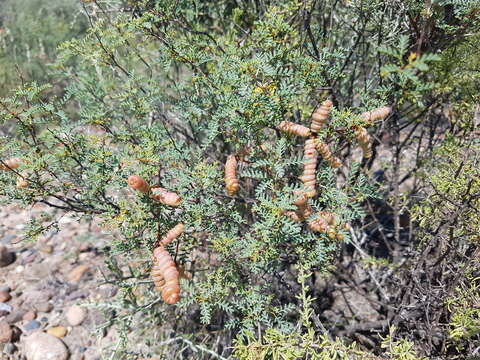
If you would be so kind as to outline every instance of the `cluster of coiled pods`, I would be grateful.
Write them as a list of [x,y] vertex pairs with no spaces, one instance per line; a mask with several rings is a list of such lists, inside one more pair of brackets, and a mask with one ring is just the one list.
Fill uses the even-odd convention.
[[[296,193],[297,197],[293,204],[298,208],[294,211],[286,211],[285,215],[298,222],[307,221],[309,229],[314,232],[326,233],[331,239],[343,240],[344,236],[339,230],[336,216],[333,212],[321,211],[313,216],[313,209],[308,203],[308,199],[316,196],[316,171],[319,155],[333,168],[338,168],[342,165],[340,159],[334,156],[327,143],[320,140],[317,135],[327,123],[333,103],[329,100],[325,100],[317,110],[312,114],[310,127],[287,121],[283,121],[277,125],[277,130],[290,134],[306,138],[304,148],[304,164],[303,173],[300,177],[305,189]],[[185,227],[183,223],[178,223],[163,236],[156,244],[154,248],[151,275],[156,290],[160,292],[163,300],[168,304],[176,304],[180,299],[181,290],[179,281],[181,277],[188,278],[188,274],[181,266],[177,265],[167,249],[165,247],[184,233]],[[151,186],[141,177],[137,175],[128,176],[128,184],[131,188],[148,195],[154,200],[165,205],[175,207],[180,205],[181,199],[179,195],[159,186]],[[238,163],[236,155],[232,154],[227,157],[225,165],[225,185],[228,195],[235,196],[240,187],[237,175],[237,167]],[[371,157],[371,138],[366,129],[357,125],[353,130],[365,158]],[[369,125],[378,120],[386,118],[391,112],[391,107],[382,107],[362,114],[359,118]],[[25,161],[15,157],[0,162],[0,170],[11,171],[18,169]],[[21,171],[17,176],[17,188],[28,188],[27,174]],[[345,224],[344,229],[349,226]]]
[[[306,138],[304,148],[304,162],[303,173],[300,178],[306,190],[296,192],[297,197],[293,204],[298,208],[294,211],[288,211],[284,214],[298,222],[305,221],[313,215],[312,207],[308,203],[308,199],[316,196],[316,170],[319,154],[333,169],[341,167],[341,160],[334,155],[327,144],[318,138],[318,134],[327,123],[333,105],[330,100],[326,100],[312,113],[310,127],[284,120],[275,127],[281,132]],[[343,241],[344,235],[338,231],[337,220],[334,213],[322,211],[314,215],[312,220],[308,221],[308,226],[311,231],[325,233],[331,238]],[[225,184],[228,195],[234,196],[240,187],[236,172],[237,162],[235,155],[229,155],[225,165]],[[370,158],[372,154],[371,145],[371,138],[365,127],[355,126],[352,129],[355,137],[363,153],[363,158]],[[361,114],[359,118],[368,125],[372,125],[374,121],[385,119],[391,112],[392,108],[385,106]],[[345,229],[349,225],[344,225]]]
[[[176,304],[180,299],[180,279],[185,273],[175,262],[166,247],[169,244],[180,236],[184,232],[185,228],[184,224],[178,223],[163,236],[156,244],[153,251],[153,255],[151,275],[156,290],[160,292],[165,303],[170,304]],[[156,186],[150,187],[148,183],[141,177],[137,175],[131,175],[127,181],[129,186],[134,189],[145,194],[149,194],[150,198],[168,206],[179,206],[181,202],[180,196],[173,192],[168,191],[164,188]]]

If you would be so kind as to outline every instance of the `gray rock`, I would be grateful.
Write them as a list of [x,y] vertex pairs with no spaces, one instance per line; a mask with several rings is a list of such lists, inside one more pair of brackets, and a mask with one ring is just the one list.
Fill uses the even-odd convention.
[[359,319],[365,321],[377,321],[379,318],[379,313],[375,307],[375,302],[365,296],[363,296],[354,291],[347,289],[343,290],[335,290],[332,294],[334,300],[332,306],[332,310],[341,312],[348,319]]
[[7,249],[4,245],[0,244],[0,267],[4,267],[9,265],[15,261],[15,254]]
[[35,320],[31,320],[24,325],[24,329],[28,331],[31,331],[40,328],[41,325],[40,322],[39,322]]
[[5,319],[8,323],[13,324],[18,322],[22,320],[24,313],[25,315],[25,310],[16,310],[12,312],[11,312]]
[[9,301],[11,299],[11,295],[9,291],[0,291],[0,302],[4,303]]
[[24,293],[25,302],[30,304],[34,304],[40,302],[47,302],[54,295],[50,292],[52,291],[40,290],[32,290],[34,291],[29,291]]
[[31,263],[36,259],[37,255],[36,253],[32,253],[27,256],[24,257],[21,262],[22,265],[26,265]]
[[44,312],[46,313],[50,312],[53,308],[53,306],[50,302],[46,301],[47,302],[40,302],[36,303],[33,305],[36,311],[40,312]]
[[87,290],[78,290],[69,294],[66,298],[66,299],[70,301],[79,299],[87,297],[89,295],[89,291]]
[[12,312],[12,307],[9,305],[2,302],[0,302],[0,316],[4,316]]
[[15,345],[11,343],[7,343],[4,347],[3,351],[4,351],[5,354],[10,355],[14,353],[17,349]]
[[103,297],[101,298],[109,299],[107,298],[112,298],[117,294],[118,288],[113,285],[107,284],[103,285],[101,285],[98,289],[98,293]]
[[14,335],[12,327],[5,321],[0,321],[0,343],[8,343],[12,341],[13,339],[13,335]]
[[61,340],[51,335],[41,332],[36,332],[23,339],[23,348],[27,360],[67,360],[69,356],[67,347],[65,345]]
[[8,245],[12,243],[12,239],[13,241],[16,237],[16,235],[10,234],[6,235],[0,240],[1,243]]

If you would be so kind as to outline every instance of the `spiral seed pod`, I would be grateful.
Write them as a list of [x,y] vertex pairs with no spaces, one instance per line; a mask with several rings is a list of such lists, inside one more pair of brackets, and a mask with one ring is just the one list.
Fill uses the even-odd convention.
[[335,214],[331,212],[326,211],[323,211],[319,212],[318,216],[323,218],[327,223],[327,224],[332,226],[336,226],[336,221]]
[[319,132],[328,119],[331,111],[332,103],[330,100],[325,100],[319,108],[312,114],[311,131],[317,133],[315,132]]
[[332,168],[337,168],[341,166],[341,162],[337,157],[333,156],[333,155],[328,146],[325,142],[318,141],[316,147],[321,157],[326,161],[327,161]]
[[328,237],[332,240],[335,240],[336,238],[337,233],[334,229],[330,228],[329,228],[327,232]]
[[362,149],[363,153],[364,158],[370,158],[372,154],[371,147],[371,138],[366,129],[364,128],[359,128],[355,133],[355,135],[359,144]]
[[23,172],[19,175],[17,175],[16,183],[16,187],[19,188],[27,188],[28,186],[28,182],[26,178],[27,178],[27,173]]
[[318,232],[326,233],[329,229],[329,226],[325,219],[321,217],[317,217],[317,218],[313,220],[308,223],[308,226],[311,231]]
[[298,211],[301,216],[303,219],[304,220],[312,215],[313,211],[312,207],[307,203],[298,207]]
[[133,175],[128,177],[128,184],[130,187],[143,193],[147,193],[150,189],[150,188],[147,182],[141,177],[136,175]]
[[307,204],[308,199],[306,193],[302,191],[298,191],[294,193],[297,197],[297,199],[292,203],[295,205],[299,207],[304,206]]
[[185,228],[184,224],[180,223],[168,231],[166,235],[161,239],[160,243],[165,246],[166,245],[167,245],[174,240],[184,232]]
[[152,198],[158,201],[163,204],[171,206],[179,206],[181,201],[181,198],[176,193],[170,192],[165,189],[161,187],[153,187],[155,188],[151,188],[152,194]]
[[226,189],[228,193],[230,196],[234,196],[239,189],[239,184],[236,173],[237,171],[237,161],[235,156],[233,155],[229,155],[225,164],[225,179]]
[[334,231],[336,235],[336,233],[334,229],[336,225],[336,221],[335,214],[331,212],[326,211],[322,211],[317,214],[316,218],[309,223],[309,228],[315,232],[319,232],[328,233],[329,237]]
[[318,154],[315,144],[315,139],[307,139],[305,143],[304,152],[304,170],[303,174],[300,178],[301,180],[307,188],[306,197],[314,197],[316,194],[315,186],[316,182],[316,170]]
[[386,106],[385,107],[381,107],[370,111],[365,112],[361,114],[361,119],[370,123],[371,124],[376,121],[385,119],[391,112],[393,108]]
[[163,246],[156,247],[153,252],[154,260],[152,268],[152,277],[157,291],[160,291],[163,299],[167,304],[176,304],[180,299],[180,294],[179,273],[175,264],[171,256]]
[[307,202],[299,204],[298,206],[297,204],[298,208],[296,211],[289,211],[284,214],[289,217],[294,221],[299,222],[303,221],[307,218],[313,213],[312,207]]
[[303,137],[307,137],[311,135],[310,129],[302,125],[287,121],[282,121],[281,123],[277,125],[277,129],[281,131],[286,133],[293,134]]
[[0,163],[0,169],[8,171],[12,169],[17,169],[23,161],[21,158],[18,158],[14,157],[16,158],[11,158],[4,161],[4,164]]
[[165,281],[162,274],[159,269],[157,265],[156,267],[155,260],[154,258],[154,261],[151,272],[151,276],[155,286],[155,289],[160,292],[165,284]]
[[303,220],[296,211],[289,211],[284,214],[293,220],[294,222],[299,222],[303,221]]

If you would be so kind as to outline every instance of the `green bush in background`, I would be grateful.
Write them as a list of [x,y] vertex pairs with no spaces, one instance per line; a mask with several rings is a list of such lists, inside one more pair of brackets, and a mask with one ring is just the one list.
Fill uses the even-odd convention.
[[0,95],[5,96],[8,91],[24,82],[35,81],[41,82],[58,81],[58,76],[52,75],[47,66],[56,60],[56,47],[62,42],[85,33],[87,26],[87,19],[82,13],[78,1],[70,0],[56,0],[47,2],[39,0],[25,0],[13,1],[7,0],[0,2],[0,82],[2,86],[0,90]]

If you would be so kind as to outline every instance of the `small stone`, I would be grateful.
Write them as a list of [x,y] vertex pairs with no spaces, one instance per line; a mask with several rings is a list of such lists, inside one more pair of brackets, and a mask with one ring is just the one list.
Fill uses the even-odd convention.
[[67,330],[65,327],[61,326],[57,326],[49,329],[47,331],[48,334],[56,336],[58,338],[63,338],[67,334]]
[[21,321],[25,312],[24,310],[16,310],[12,312],[4,319],[10,324],[13,324],[18,322]]
[[23,339],[25,340],[23,341],[24,347],[24,353],[27,360],[68,360],[68,351],[64,343],[60,340],[54,336],[44,333],[40,332],[36,332]]
[[87,315],[87,311],[83,308],[77,305],[73,305],[75,306],[70,307],[66,313],[66,317],[68,322],[71,326],[77,326],[81,324],[85,319]]
[[2,302],[0,302],[0,317],[3,316],[10,314],[12,310],[12,307],[9,305]]
[[39,250],[44,253],[49,254],[51,254],[53,251],[53,247],[50,245],[45,245],[43,246],[39,249]]
[[34,320],[35,319],[37,315],[35,311],[31,310],[28,310],[23,316],[23,320],[28,321]]
[[0,244],[0,267],[4,267],[9,265],[15,261],[15,254],[7,249],[4,245]]
[[0,291],[0,302],[6,302],[10,300],[11,298],[11,296],[9,292],[7,291]]
[[16,282],[12,282],[9,287],[11,288],[10,291],[15,291],[17,289],[18,285],[18,283]]
[[116,295],[118,290],[116,286],[108,284],[104,284],[106,285],[101,285],[98,289],[98,293],[100,294],[102,298],[109,299],[107,298],[112,298]]
[[66,300],[71,301],[76,300],[81,298],[85,298],[89,295],[89,291],[87,290],[80,290],[82,289],[71,292],[66,298]]
[[53,309],[53,305],[49,302],[40,302],[33,305],[36,310],[35,311],[48,313],[49,312]]
[[22,259],[21,264],[22,265],[26,265],[31,263],[35,260],[37,255],[36,253],[33,253],[29,255]]
[[5,236],[0,241],[0,242],[8,245],[12,243],[12,239],[13,241],[16,237],[16,235],[10,234]]
[[25,302],[30,304],[34,304],[38,302],[46,302],[53,297],[53,293],[49,291],[35,290],[32,291],[26,292],[24,296],[25,300]]
[[8,355],[10,355],[14,353],[17,349],[15,345],[11,343],[7,343],[4,347],[3,351]]
[[13,330],[11,326],[4,320],[2,321],[0,321],[0,343],[9,343],[12,341],[13,337]]
[[9,292],[12,290],[8,285],[3,285],[1,286],[0,287],[0,292],[4,291]]
[[41,325],[40,322],[36,321],[37,320],[32,320],[30,321],[24,325],[24,329],[28,331],[34,330],[40,328]]
[[74,268],[67,276],[68,280],[74,282],[78,282],[82,278],[83,274],[90,270],[90,268],[89,266],[85,264],[81,264]]

